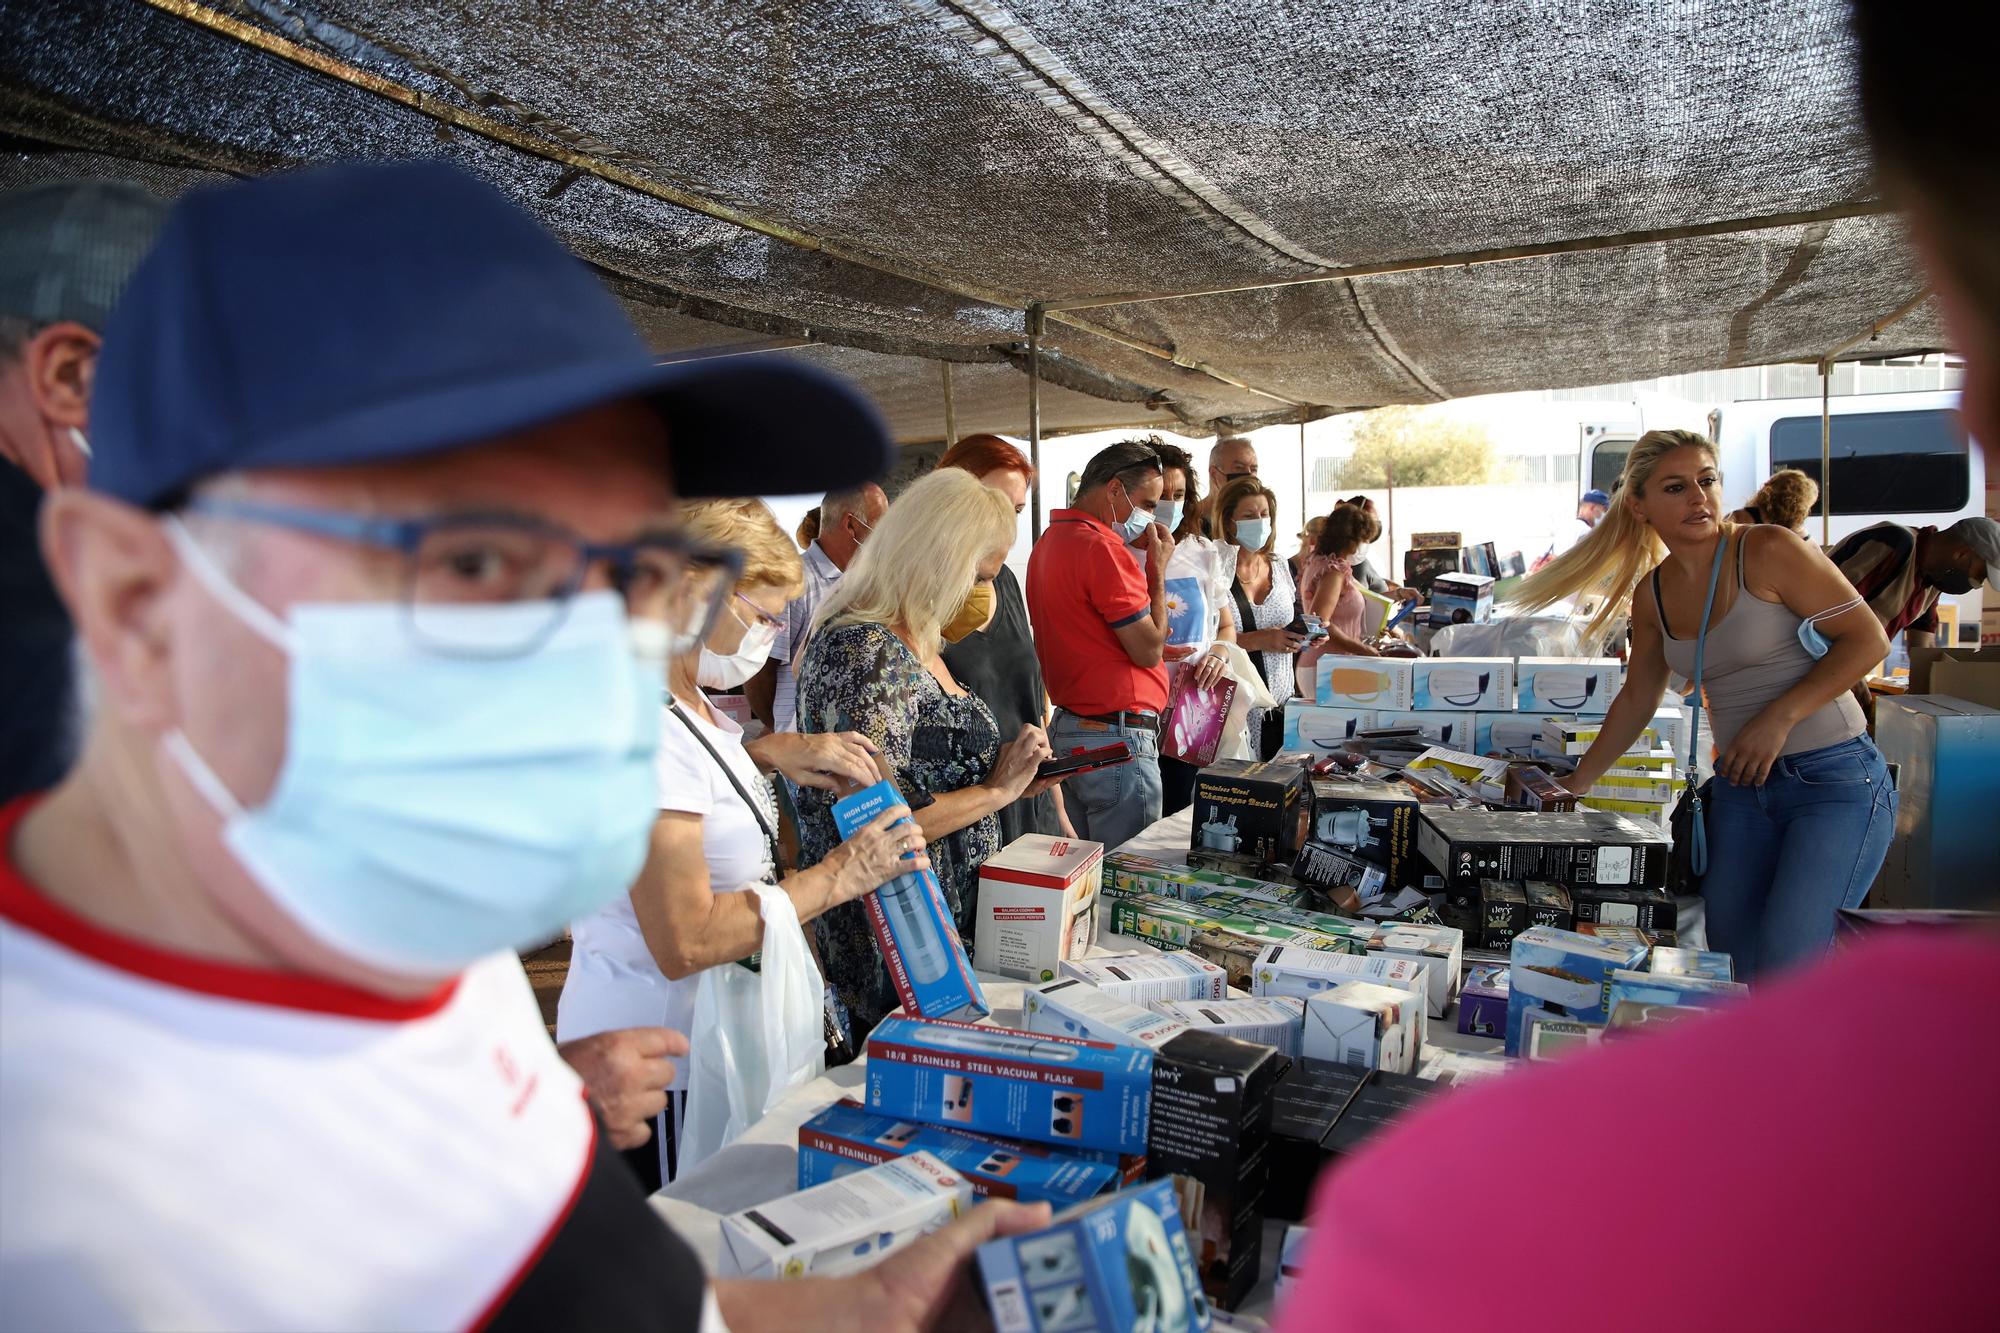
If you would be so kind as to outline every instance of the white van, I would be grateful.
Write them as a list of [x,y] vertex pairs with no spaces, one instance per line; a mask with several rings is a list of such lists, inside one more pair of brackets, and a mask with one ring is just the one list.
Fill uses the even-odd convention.
[[[1961,518],[1984,514],[1985,480],[1982,453],[1967,437],[1957,415],[1957,390],[1844,396],[1831,399],[1832,508],[1828,540],[1835,542],[1858,530],[1888,520],[1910,528],[1947,526]],[[1738,401],[1709,412],[1708,433],[1716,443],[1724,480],[1724,498],[1731,510],[1744,505],[1774,470],[1793,466],[1819,480],[1821,473],[1821,402],[1817,397]],[[1634,432],[1607,425],[1584,434],[1582,475],[1595,487],[1609,490],[1634,442]],[[1978,590],[1946,600],[1959,606],[1961,636],[1977,637],[1981,596]],[[1806,532],[1816,542],[1822,539],[1820,511],[1816,506]]]

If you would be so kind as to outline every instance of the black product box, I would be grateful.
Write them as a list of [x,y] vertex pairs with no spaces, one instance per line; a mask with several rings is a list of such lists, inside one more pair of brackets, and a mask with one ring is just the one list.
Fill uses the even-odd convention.
[[1308,839],[1324,846],[1345,849],[1385,870],[1388,888],[1393,889],[1413,884],[1416,874],[1414,842],[1420,805],[1414,792],[1405,785],[1367,777],[1316,776],[1310,784],[1311,817]]
[[1349,850],[1309,842],[1301,851],[1289,878],[1314,890],[1328,899],[1337,913],[1352,915],[1360,912],[1364,903],[1379,901],[1385,894],[1387,887],[1386,870]]
[[1297,1059],[1276,1086],[1273,1095],[1270,1183],[1266,1193],[1266,1216],[1297,1222],[1306,1217],[1316,1179],[1328,1156],[1324,1140],[1370,1071],[1324,1061]]
[[1460,550],[1455,546],[1447,548],[1413,549],[1404,554],[1404,584],[1418,591],[1428,602],[1434,580],[1440,574],[1461,572]]
[[1665,944],[1677,934],[1677,907],[1675,899],[1662,888],[1643,889],[1626,886],[1596,885],[1577,885],[1570,890],[1576,923],[1630,926],[1645,931]]
[[1597,885],[1622,888],[1662,888],[1672,845],[1664,829],[1608,811],[1540,812],[1443,808],[1420,806],[1416,840],[1419,855],[1440,875],[1446,895],[1476,896],[1481,879],[1546,881],[1569,888]]
[[1381,1131],[1423,1105],[1427,1100],[1441,1091],[1441,1085],[1434,1081],[1378,1071],[1368,1071],[1369,1077],[1357,1091],[1322,1143],[1330,1152],[1346,1155],[1356,1152]]
[[1264,1197],[1269,1179],[1273,1090],[1290,1061],[1273,1048],[1194,1029],[1171,1038],[1154,1056],[1147,1178],[1173,1175],[1197,1268],[1211,1301],[1233,1310],[1255,1285],[1260,1271]]
[[1288,863],[1294,859],[1305,840],[1305,827],[1310,813],[1305,771],[1299,764],[1281,759],[1272,761],[1222,760],[1200,770],[1195,781],[1191,847],[1250,856],[1261,861]]
[[1522,886],[1528,902],[1529,926],[1547,926],[1564,930],[1573,930],[1575,919],[1572,895],[1563,886],[1543,881],[1528,881]]
[[1477,936],[1480,947],[1491,950],[1503,950],[1509,948],[1515,936],[1528,928],[1530,921],[1530,906],[1524,886],[1516,882],[1484,878],[1479,884],[1479,930]]

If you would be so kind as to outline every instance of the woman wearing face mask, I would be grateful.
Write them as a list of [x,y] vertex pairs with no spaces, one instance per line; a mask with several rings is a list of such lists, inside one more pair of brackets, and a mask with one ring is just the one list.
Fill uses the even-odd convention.
[[[1019,582],[1012,570],[1003,565],[993,582],[995,605],[993,617],[985,628],[943,645],[941,654],[949,673],[988,706],[1002,735],[1014,735],[1025,723],[1046,726],[1047,699]],[[1026,505],[1035,472],[1026,456],[1014,445],[996,435],[982,434],[963,437],[938,460],[937,468],[964,470],[1007,497],[1018,520]],[[1062,791],[1059,787],[1009,804],[998,811],[1003,846],[1027,832],[1076,837],[1062,808]]]
[[[1035,774],[1051,750],[1041,727],[1026,723],[1005,739],[986,705],[951,674],[939,650],[986,626],[995,611],[993,585],[1014,538],[1015,516],[1008,497],[955,467],[934,472],[912,484],[890,507],[844,578],[817,613],[799,676],[799,725],[806,733],[848,731],[863,734],[878,750],[876,761],[906,799],[961,937],[971,946],[978,867],[1000,844],[999,810],[1054,785]],[[849,1040],[857,1050],[881,1016],[898,1003],[861,903],[838,907],[815,923],[828,981],[846,1012]],[[811,865],[833,856],[841,844],[832,814],[834,791],[806,789],[799,794],[801,862]]]
[[1704,608],[1708,606],[1701,683],[1720,757],[1705,814],[1708,866],[1703,886],[1710,946],[1733,954],[1739,979],[1763,976],[1822,956],[1831,941],[1837,909],[1859,904],[1884,860],[1894,823],[1896,796],[1850,690],[1888,650],[1881,626],[1830,560],[1794,533],[1773,525],[1738,526],[1722,520],[1721,481],[1712,444],[1692,431],[1651,431],[1636,442],[1612,497],[1610,508],[1585,540],[1520,585],[1509,598],[1533,610],[1592,594],[1605,599],[1585,633],[1596,644],[1629,607],[1632,647],[1626,682],[1609,709],[1601,732],[1568,784],[1586,792],[1641,735],[1673,674],[1692,679]]
[[[1282,739],[1283,704],[1296,695],[1295,655],[1308,641],[1288,628],[1300,614],[1289,564],[1274,557],[1276,496],[1254,476],[1229,482],[1214,500],[1214,514],[1220,537],[1238,552],[1231,594],[1237,615],[1247,627],[1237,638],[1260,671],[1278,707],[1252,710],[1247,723],[1261,758],[1276,754]],[[1313,522],[1323,528],[1323,518]]]
[[[762,945],[764,926],[758,894],[742,891],[754,883],[776,883],[787,893],[802,923],[857,898],[909,867],[902,854],[923,849],[908,829],[888,829],[904,809],[888,810],[859,835],[800,872],[779,877],[776,801],[764,774],[774,770],[807,787],[873,780],[873,747],[863,736],[774,734],[744,745],[740,726],[709,705],[702,689],[739,686],[761,667],[788,599],[804,583],[800,557],[763,504],[749,499],[693,503],[684,512],[686,531],[702,542],[741,551],[744,564],[735,588],[695,651],[683,651],[667,661],[668,698],[656,762],[660,810],[646,863],[629,893],[572,925],[573,956],[558,1007],[558,1038],[565,1041],[623,1027],[659,1025],[686,1032],[692,1015],[696,973],[754,954]],[[685,1117],[684,1063],[676,1060],[676,1079],[654,1144],[632,1151],[633,1164],[648,1181],[672,1179],[676,1163],[676,1128]]]
[[1306,561],[1299,591],[1302,608],[1318,616],[1328,635],[1304,646],[1297,659],[1295,675],[1298,692],[1310,698],[1316,692],[1317,660],[1327,654],[1375,656],[1380,653],[1361,637],[1365,605],[1352,571],[1353,559],[1363,546],[1380,535],[1380,527],[1360,508],[1342,503],[1328,515],[1313,552]]
[[[1169,622],[1166,657],[1174,677],[1188,671],[1197,686],[1210,687],[1227,675],[1227,659],[1217,644],[1236,642],[1238,632],[1230,595],[1236,568],[1236,548],[1214,540],[1201,529],[1198,474],[1189,453],[1156,437],[1151,440],[1162,464],[1163,491],[1155,512],[1157,521],[1167,529],[1176,542],[1164,576]],[[1162,815],[1171,815],[1191,804],[1198,767],[1161,755]],[[1143,546],[1126,547],[1138,563],[1148,558]]]

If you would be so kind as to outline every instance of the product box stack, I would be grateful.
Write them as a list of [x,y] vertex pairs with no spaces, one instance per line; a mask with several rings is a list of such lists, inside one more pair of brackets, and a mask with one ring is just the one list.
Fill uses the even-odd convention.
[[1585,933],[1537,925],[1517,935],[1512,942],[1507,979],[1505,1043],[1507,1053],[1538,1061],[1598,1040],[1606,1034],[1677,1022],[1747,993],[1748,987],[1732,980],[1728,955],[1660,946],[1648,947],[1635,931]]
[[1505,948],[1520,931],[1538,921],[1560,928],[1566,913],[1570,924],[1642,929],[1656,943],[1675,944],[1675,903],[1664,887],[1672,842],[1658,825],[1603,811],[1547,813],[1501,810],[1461,810],[1426,807],[1419,813],[1418,851],[1437,873],[1444,897],[1441,916],[1489,948]]
[[[1617,813],[1664,825],[1670,817],[1672,805],[1678,797],[1677,764],[1683,761],[1687,750],[1686,713],[1677,705],[1661,709],[1628,749],[1580,801],[1584,808]],[[1549,718],[1543,723],[1543,747],[1552,752],[1573,757],[1583,755],[1599,737],[1602,717]]]

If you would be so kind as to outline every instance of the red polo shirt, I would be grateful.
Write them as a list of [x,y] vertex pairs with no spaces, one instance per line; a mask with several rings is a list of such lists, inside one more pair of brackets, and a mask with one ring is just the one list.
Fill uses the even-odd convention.
[[1082,510],[1054,510],[1049,526],[1030,554],[1025,591],[1037,653],[1051,703],[1076,715],[1097,716],[1124,711],[1162,711],[1168,698],[1165,666],[1141,667],[1132,662],[1115,630],[1152,614],[1151,597],[1142,568],[1122,548],[1125,544],[1109,525]]

